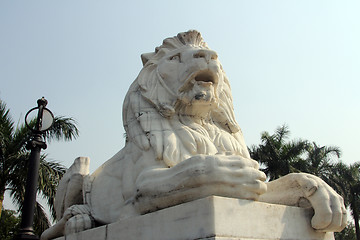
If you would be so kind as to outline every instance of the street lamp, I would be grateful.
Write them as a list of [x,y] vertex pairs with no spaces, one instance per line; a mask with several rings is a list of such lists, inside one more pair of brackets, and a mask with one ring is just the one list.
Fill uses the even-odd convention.
[[[31,150],[28,165],[28,170],[22,214],[20,229],[18,234],[15,238],[15,240],[22,239],[40,239],[34,234],[33,225],[34,209],[36,201],[36,195],[38,182],[40,158],[40,153],[41,149],[46,149],[47,146],[44,139],[43,134],[53,125],[54,121],[54,117],[51,111],[46,108],[48,101],[43,97],[37,101],[38,106],[33,108],[27,112],[25,119],[25,123],[28,128],[32,131],[32,135],[31,139],[27,143],[26,149]],[[36,120],[35,127],[31,122]]]

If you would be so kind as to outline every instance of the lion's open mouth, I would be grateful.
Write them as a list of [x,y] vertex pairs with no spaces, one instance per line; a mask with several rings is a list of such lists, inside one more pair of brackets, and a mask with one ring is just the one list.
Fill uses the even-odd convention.
[[197,72],[192,73],[187,79],[184,84],[179,90],[179,92],[182,92],[187,91],[193,88],[195,84],[205,87],[211,87],[209,86],[217,87],[214,85],[217,85],[218,81],[218,77],[217,73],[208,69],[204,70],[201,70]]
[[200,85],[206,86],[210,86],[214,85],[218,83],[218,78],[216,73],[210,70],[203,70],[194,73],[189,77],[185,83],[179,90],[181,92],[186,91],[193,88],[194,84],[196,83]]
[[209,71],[202,71],[198,73],[197,73],[194,78],[195,81],[200,82],[205,82],[215,84],[217,82],[215,77],[213,73]]

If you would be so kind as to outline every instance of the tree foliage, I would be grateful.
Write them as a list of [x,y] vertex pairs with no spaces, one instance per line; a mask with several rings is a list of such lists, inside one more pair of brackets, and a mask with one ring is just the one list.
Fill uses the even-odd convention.
[[334,160],[334,156],[338,160],[341,156],[341,151],[338,147],[330,146],[319,146],[313,141],[312,144],[308,144],[306,148],[306,156],[305,160],[306,164],[304,169],[300,169],[304,172],[307,172],[315,175],[320,177],[324,180],[328,182],[329,180],[329,174],[331,175],[334,165],[335,161]]
[[6,210],[2,209],[1,213],[0,222],[0,239],[3,240],[12,240],[14,236],[17,232],[19,227],[20,222],[20,218],[15,215],[16,212],[12,210]]
[[335,239],[336,240],[352,240],[356,239],[355,230],[354,225],[352,224],[348,224],[344,230],[340,232],[334,233]]
[[347,165],[341,162],[335,164],[330,179],[333,187],[343,196],[345,204],[350,208],[352,216],[353,216],[356,235],[356,239],[360,240],[359,214],[360,212],[360,162],[352,163],[354,164]]
[[305,164],[301,156],[306,150],[307,145],[307,141],[301,140],[297,140],[287,141],[289,137],[290,133],[288,126],[284,125],[277,128],[274,134],[271,135],[267,132],[263,132],[261,135],[261,143],[257,146],[253,146],[249,148],[251,157],[261,163],[261,170],[265,172],[270,180],[273,180],[286,175],[292,172],[299,172],[299,168]]

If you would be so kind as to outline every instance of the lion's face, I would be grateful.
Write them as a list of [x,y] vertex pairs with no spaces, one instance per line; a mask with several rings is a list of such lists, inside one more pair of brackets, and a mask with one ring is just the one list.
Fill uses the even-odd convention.
[[178,98],[178,104],[192,106],[201,106],[203,111],[205,106],[207,106],[206,111],[208,112],[209,108],[216,105],[217,97],[217,88],[222,79],[223,73],[216,52],[208,49],[200,48],[189,46],[186,46],[169,52],[159,60],[157,71],[164,82]]

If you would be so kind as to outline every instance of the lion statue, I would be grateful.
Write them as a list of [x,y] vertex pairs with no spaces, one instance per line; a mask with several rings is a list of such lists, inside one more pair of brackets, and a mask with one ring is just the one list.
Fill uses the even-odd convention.
[[343,199],[321,179],[313,175],[301,173],[290,174],[272,182],[266,182],[266,175],[259,170],[259,164],[250,158],[242,133],[234,117],[232,98],[229,81],[224,72],[215,51],[210,50],[198,31],[192,30],[167,39],[153,52],[142,55],[143,68],[129,89],[124,101],[123,110],[123,120],[126,133],[126,146],[89,176],[89,158],[77,158],[59,184],[55,204],[58,222],[42,234],[41,239],[50,239],[109,223],[213,195],[295,206],[313,207],[315,213],[311,221],[313,228],[320,231],[341,231],[346,225],[347,217]]

